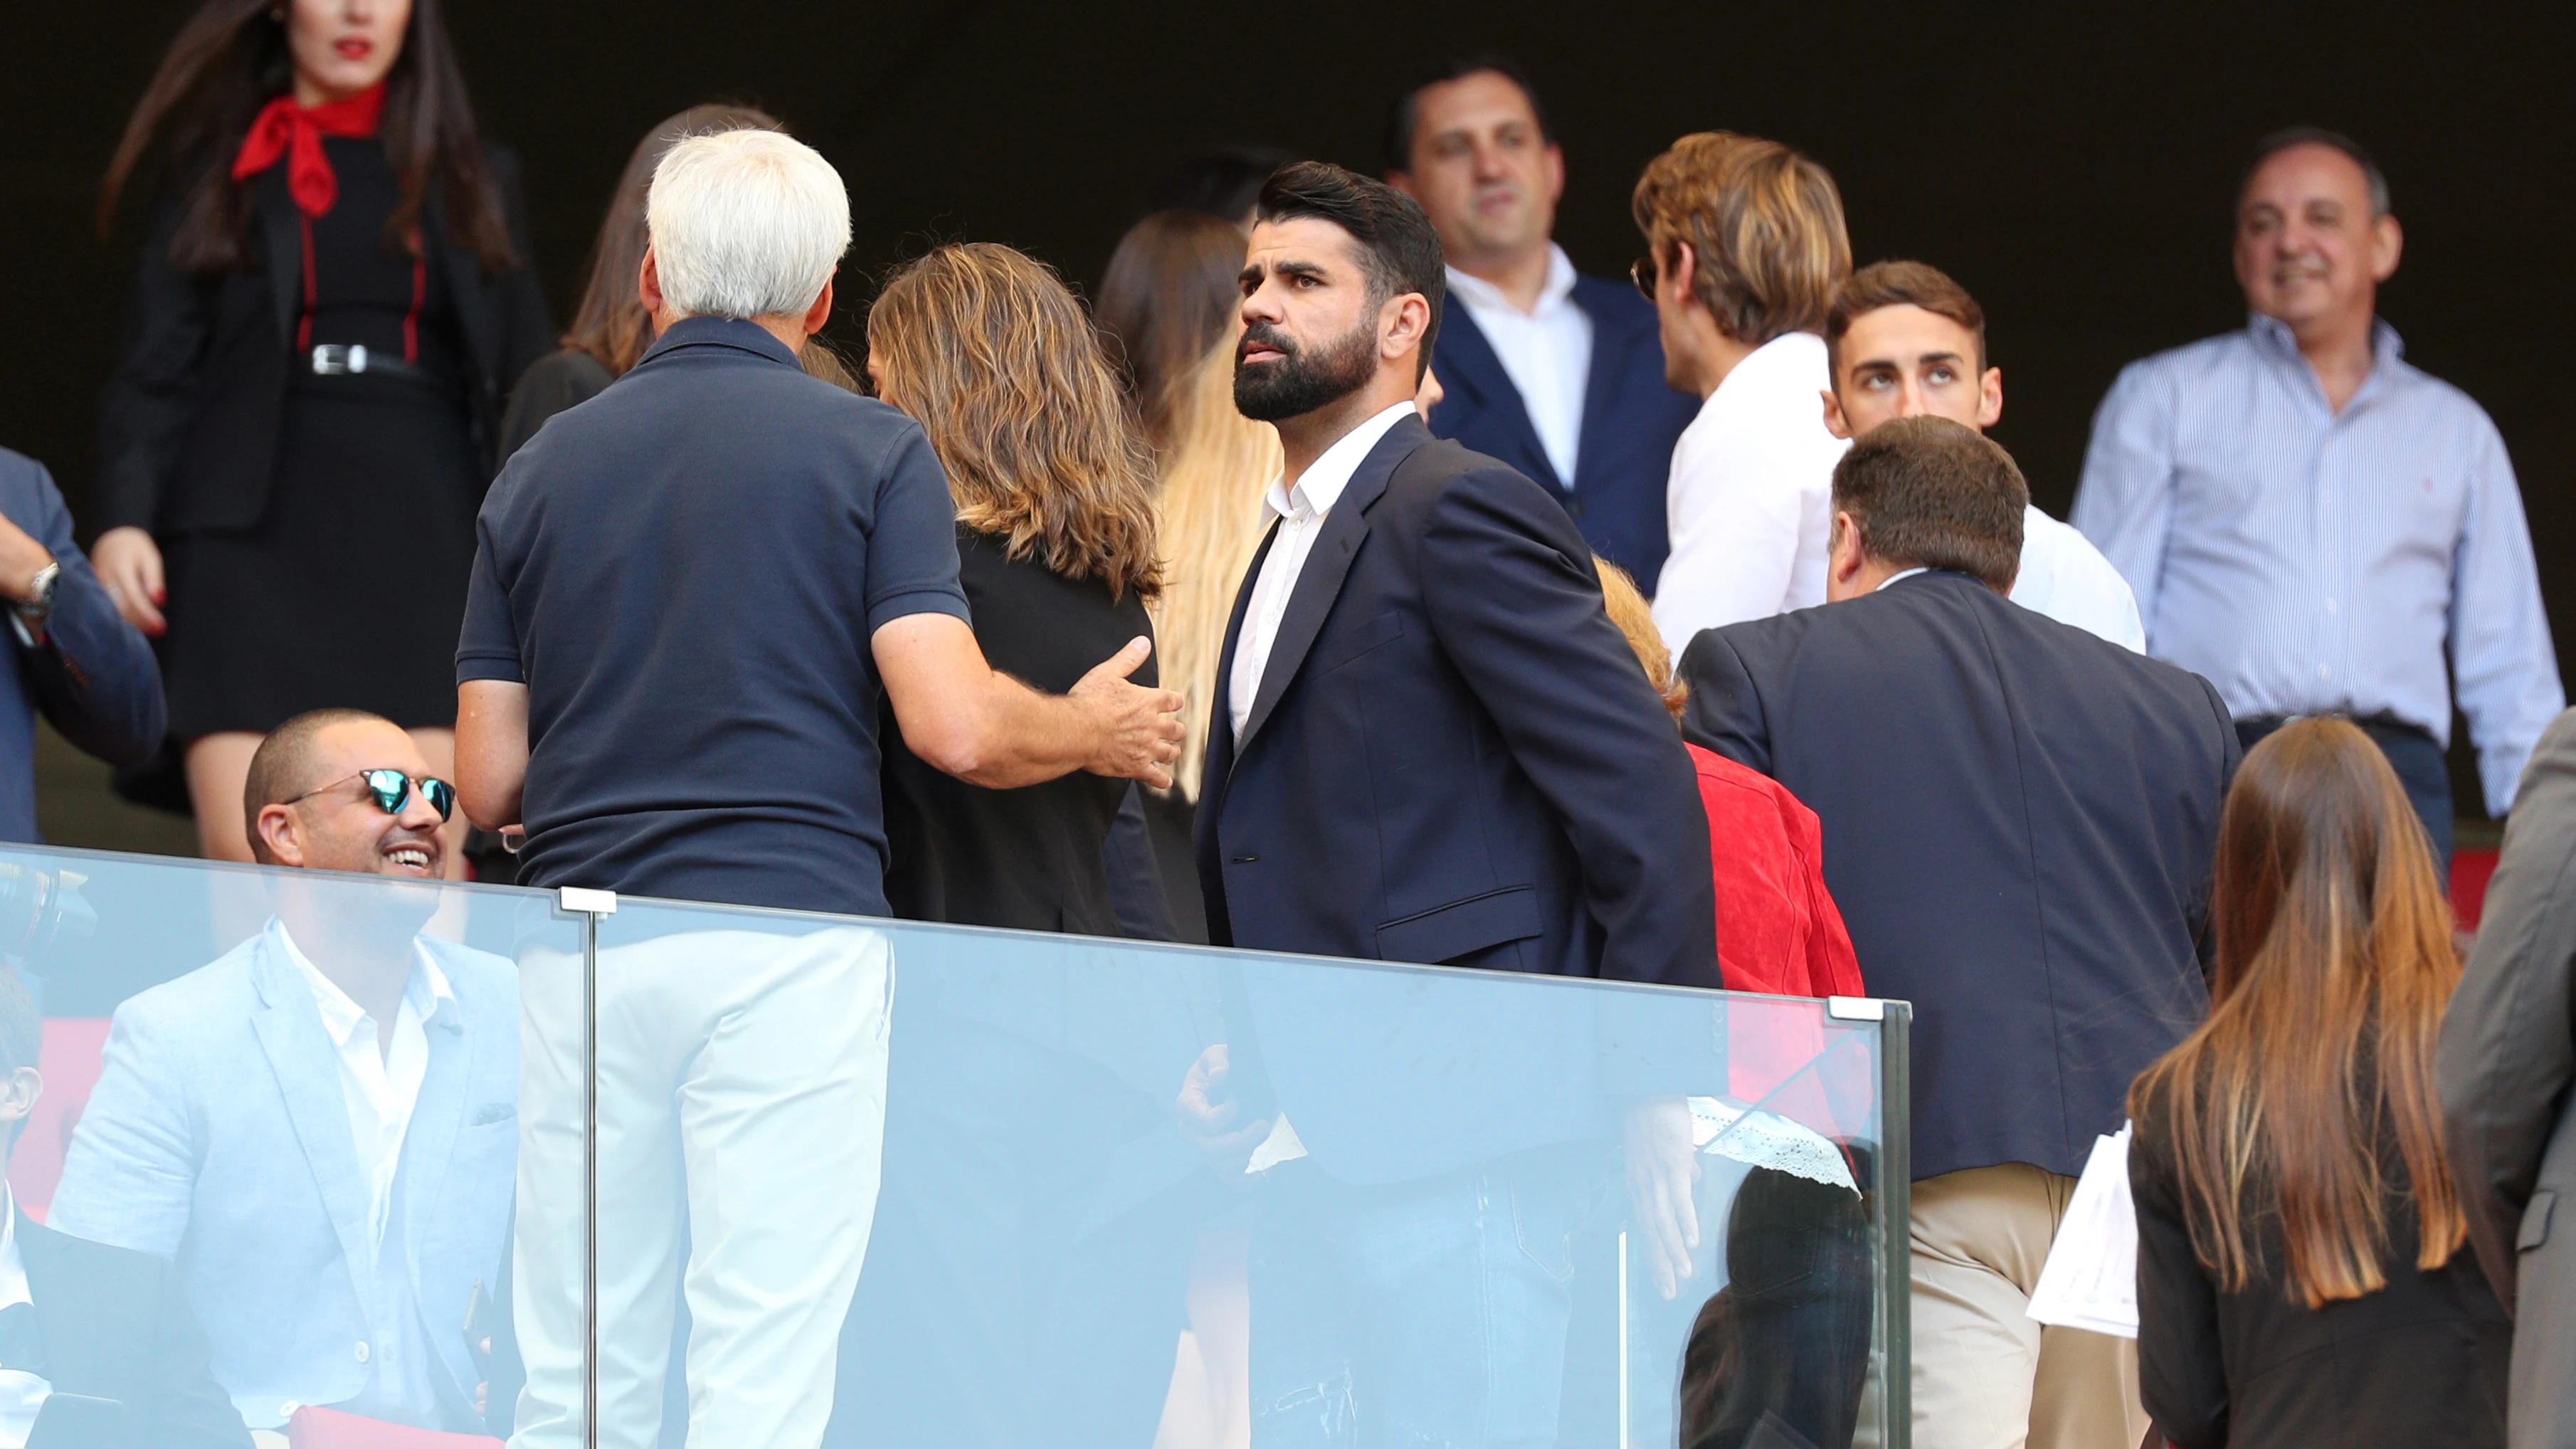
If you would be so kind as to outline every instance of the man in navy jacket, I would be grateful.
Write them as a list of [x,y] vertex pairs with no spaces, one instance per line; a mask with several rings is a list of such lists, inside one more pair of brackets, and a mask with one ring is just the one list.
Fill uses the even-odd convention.
[[2132,1341],[2040,1325],[2026,1316],[2029,1293],[2096,1136],[2120,1129],[2126,1086],[2203,1017],[2207,901],[2222,801],[2241,751],[2225,704],[2206,680],[2006,601],[2018,567],[2027,485],[2002,449],[1945,417],[1888,420],[1860,437],[1835,471],[1826,605],[1701,632],[1683,654],[1688,737],[1788,785],[1822,820],[1825,874],[1873,993],[1912,1001],[1914,1443],[1927,1449],[2014,1444],[2135,1444],[2145,1435]]
[[74,541],[72,520],[47,469],[29,458],[0,448],[0,599],[9,621],[0,628],[16,658],[16,669],[0,670],[0,841],[32,842],[37,839],[34,771],[35,719],[39,712],[74,745],[114,766],[141,763],[160,747],[166,722],[160,677],[149,644],[121,615]]
[[1432,433],[1504,462],[1540,484],[1562,504],[1594,551],[1620,565],[1651,591],[1667,554],[1666,484],[1675,442],[1697,412],[1697,400],[1668,386],[1654,308],[1625,283],[1580,275],[1550,238],[1565,167],[1535,94],[1517,68],[1498,56],[1479,56],[1442,63],[1396,103],[1387,136],[1387,180],[1422,205],[1443,243],[1451,302],[1434,363],[1447,396],[1429,415]]

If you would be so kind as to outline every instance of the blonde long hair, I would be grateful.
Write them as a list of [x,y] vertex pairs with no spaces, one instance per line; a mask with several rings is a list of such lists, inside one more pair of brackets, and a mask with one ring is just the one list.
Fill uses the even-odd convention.
[[1118,597],[1131,590],[1150,599],[1162,588],[1152,496],[1152,462],[1082,304],[1049,267],[1005,245],[976,243],[944,245],[893,273],[870,312],[867,333],[871,357],[893,404],[921,423],[949,479],[961,523],[1003,537],[1011,559],[1035,558],[1060,577],[1100,580]]
[[1171,392],[1168,437],[1158,445],[1160,535],[1166,585],[1155,609],[1162,686],[1183,693],[1186,737],[1174,774],[1177,787],[1194,800],[1199,794],[1224,636],[1237,594],[1259,542],[1264,522],[1263,492],[1285,466],[1275,429],[1244,417],[1233,404],[1233,376],[1239,324],[1227,326]]
[[2261,1265],[2248,1244],[2248,1224],[2272,1219],[2284,1238],[2283,1287],[2309,1309],[2379,1291],[2389,1242],[2381,1143],[2393,1137],[2420,1225],[2413,1262],[2426,1271],[2444,1266],[2465,1240],[2465,1218],[2445,1163],[2432,1064],[2440,1020],[2462,971],[2428,845],[2394,772],[2365,734],[2345,720],[2311,717],[2283,728],[2247,753],[2222,811],[2213,911],[2217,937],[2211,1013],[2201,1027],[2142,1075],[2130,1092],[2131,1116],[2170,1133],[2194,1253],[2228,1291],[2242,1290]]

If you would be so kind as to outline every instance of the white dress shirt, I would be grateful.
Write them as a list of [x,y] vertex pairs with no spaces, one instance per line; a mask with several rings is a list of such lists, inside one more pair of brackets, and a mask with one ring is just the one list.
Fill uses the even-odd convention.
[[1820,396],[1831,385],[1825,343],[1815,334],[1794,331],[1765,344],[1739,362],[1705,403],[1675,446],[1667,497],[1671,551],[1658,581],[1652,616],[1676,656],[1704,629],[1824,603],[1832,470],[1849,445],[1826,430]]
[[[51,1391],[50,1381],[35,1373],[17,1369],[0,1369],[0,1449],[21,1449],[30,1434],[36,1418]],[[15,1229],[14,1195],[0,1182],[0,1310],[33,1302]]]
[[1230,727],[1240,743],[1286,609],[1321,526],[1358,467],[1387,431],[1415,411],[1410,399],[1369,418],[1327,448],[1292,486],[1282,475],[1265,493],[1265,509],[1277,519],[1276,533],[1255,580],[1228,682]]
[[400,1209],[395,1194],[404,1143],[429,1068],[429,1027],[455,1021],[459,1010],[450,982],[426,950],[415,945],[414,965],[392,1027],[390,1052],[381,1047],[380,1025],[305,957],[279,920],[268,925],[278,949],[300,970],[314,995],[321,1022],[336,1051],[345,1106],[360,1174],[368,1186],[374,1262],[359,1266],[372,1278],[382,1321],[373,1324],[365,1347],[370,1381],[358,1396],[334,1407],[385,1421],[429,1426],[438,1423],[439,1400],[430,1375],[431,1360],[411,1278],[408,1254],[388,1231]]
[[1452,267],[1446,271],[1450,298],[1462,304],[1496,355],[1518,394],[1561,488],[1574,487],[1593,342],[1593,320],[1571,297],[1578,277],[1567,255],[1551,242],[1547,276],[1534,309],[1525,313],[1508,301],[1498,286]]
[[2135,596],[2124,577],[2080,532],[2031,505],[2025,511],[2025,533],[2018,574],[2010,594],[2011,601],[2061,622],[2083,629],[2138,653],[2145,653],[2145,637]]

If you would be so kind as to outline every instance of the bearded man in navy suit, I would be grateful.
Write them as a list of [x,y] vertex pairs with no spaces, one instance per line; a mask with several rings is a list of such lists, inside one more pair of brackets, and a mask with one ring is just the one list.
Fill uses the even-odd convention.
[[1674,445],[1697,411],[1696,399],[1668,386],[1654,308],[1627,283],[1580,275],[1550,237],[1565,178],[1563,158],[1534,91],[1516,66],[1499,56],[1483,55],[1442,62],[1395,104],[1387,131],[1387,181],[1422,205],[1443,245],[1450,308],[1435,363],[1446,397],[1428,414],[1432,433],[1499,460],[1541,484],[1571,515],[1591,547],[1652,589],[1668,552],[1666,488]]

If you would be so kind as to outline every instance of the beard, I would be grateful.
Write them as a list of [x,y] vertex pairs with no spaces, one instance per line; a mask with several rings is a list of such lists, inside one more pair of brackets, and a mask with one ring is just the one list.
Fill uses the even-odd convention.
[[[1365,322],[1312,354],[1266,322],[1248,326],[1239,348],[1233,395],[1239,412],[1248,419],[1273,423],[1307,415],[1353,394],[1368,383],[1376,372],[1376,334],[1373,322]],[[1255,342],[1281,352],[1280,360],[1248,368],[1242,363],[1240,347]]]

